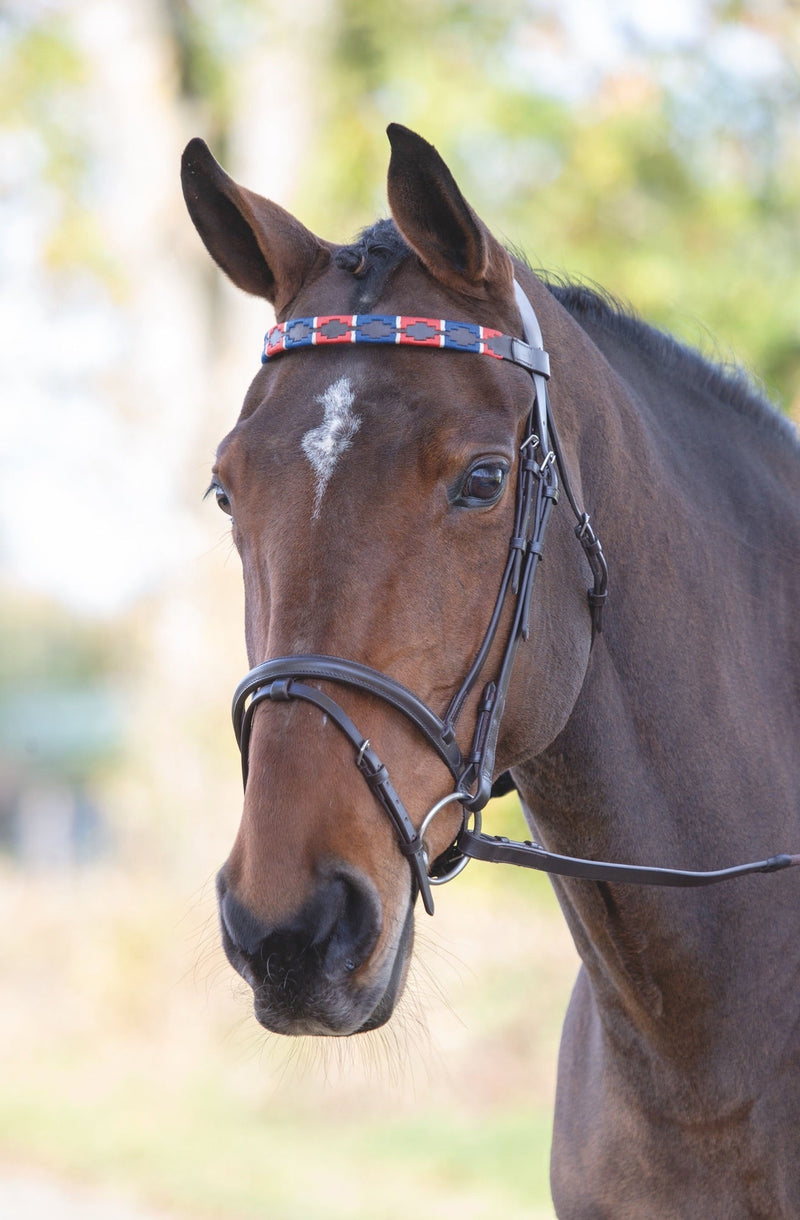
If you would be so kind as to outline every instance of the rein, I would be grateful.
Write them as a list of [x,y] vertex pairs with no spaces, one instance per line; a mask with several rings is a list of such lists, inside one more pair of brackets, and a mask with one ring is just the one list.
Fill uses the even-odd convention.
[[[250,736],[255,709],[266,700],[280,702],[297,699],[316,705],[353,745],[356,765],[395,828],[400,850],[406,855],[426,911],[433,915],[434,906],[430,887],[453,879],[471,858],[515,865],[585,880],[700,887],[753,872],[770,872],[800,864],[800,856],[778,855],[765,860],[712,872],[696,872],[591,861],[552,853],[532,842],[515,842],[481,833],[480,813],[491,795],[497,741],[518,645],[529,637],[529,617],[533,584],[552,507],[559,499],[559,479],[577,523],[574,531],[583,548],[593,576],[593,586],[588,592],[593,641],[602,629],[602,611],[607,595],[607,568],[600,542],[575,496],[566,470],[547,391],[550,368],[535,310],[515,280],[516,301],[522,317],[524,341],[472,323],[391,315],[332,315],[292,319],[274,326],[266,335],[262,363],[303,347],[348,343],[397,344],[472,352],[520,365],[532,375],[534,394],[519,452],[514,525],[499,591],[484,639],[467,674],[442,718],[399,682],[361,663],[312,653],[276,658],[253,667],[238,686],[233,699],[233,725],[242,758],[243,783],[247,785]],[[310,683],[321,681],[342,684],[378,697],[406,716],[453,774],[455,790],[435,804],[417,830],[372,745],[334,699]],[[456,741],[455,725],[485,666],[509,598],[513,607],[512,625],[496,677],[484,684],[470,750],[465,759]],[[456,841],[435,862],[433,875],[423,838],[440,809],[457,800],[465,815]]]

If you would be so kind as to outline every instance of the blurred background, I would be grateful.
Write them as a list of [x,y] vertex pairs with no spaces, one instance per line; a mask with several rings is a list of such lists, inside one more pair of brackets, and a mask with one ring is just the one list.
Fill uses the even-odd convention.
[[[343,242],[385,210],[386,123],[400,120],[436,143],[484,219],[541,269],[602,283],[651,319],[722,361],[742,361],[784,412],[800,419],[800,6],[793,0],[403,0],[310,0],[290,7],[275,0],[0,0],[0,1054],[0,1218],[391,1220],[396,1217],[550,1218],[547,1165],[557,1039],[576,961],[546,880],[474,867],[438,896],[435,922],[421,917],[419,954],[404,1009],[388,1030],[341,1045],[287,1043],[262,1032],[218,945],[212,879],[234,838],[242,798],[227,699],[245,667],[239,566],[216,506],[202,502],[216,443],[233,423],[271,320],[265,303],[239,295],[211,265],[183,210],[177,170],[184,142],[200,134],[234,177],[293,210],[323,237]],[[493,813],[497,828],[513,828],[517,814],[508,801]]]

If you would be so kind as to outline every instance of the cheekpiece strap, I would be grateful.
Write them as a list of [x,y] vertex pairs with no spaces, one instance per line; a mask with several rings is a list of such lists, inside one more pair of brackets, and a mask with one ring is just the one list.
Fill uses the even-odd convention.
[[493,329],[469,322],[408,316],[366,315],[334,315],[295,318],[273,326],[265,337],[262,355],[262,363],[298,348],[339,344],[360,343],[442,348],[484,355],[516,364],[535,374],[548,378],[550,373],[548,354],[541,348]]

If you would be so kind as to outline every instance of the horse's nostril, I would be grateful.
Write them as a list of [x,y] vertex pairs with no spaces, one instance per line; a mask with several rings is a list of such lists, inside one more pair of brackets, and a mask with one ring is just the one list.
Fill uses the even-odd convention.
[[234,949],[251,958],[257,955],[263,942],[270,934],[269,926],[252,914],[222,882],[218,882],[219,907],[222,926]]
[[320,977],[333,979],[353,972],[368,959],[377,941],[382,925],[381,903],[369,880],[342,868],[328,876],[320,885],[305,905],[288,920],[273,926],[253,915],[227,886],[223,878],[218,883],[220,915],[226,951],[238,970],[246,963],[248,980],[264,986],[275,984],[285,988],[291,983],[299,988]]
[[329,883],[331,890],[329,901],[335,892],[336,917],[333,923],[325,954],[325,968],[335,973],[340,971],[353,972],[368,958],[374,947],[381,929],[382,922],[380,901],[373,887],[363,878],[349,872],[333,877]]

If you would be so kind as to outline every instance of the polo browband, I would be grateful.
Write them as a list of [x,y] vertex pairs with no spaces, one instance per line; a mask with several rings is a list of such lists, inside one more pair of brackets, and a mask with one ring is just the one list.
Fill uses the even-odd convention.
[[262,354],[262,364],[288,351],[310,346],[357,343],[431,347],[480,354],[514,363],[545,377],[549,377],[549,358],[542,348],[474,323],[406,316],[367,314],[363,315],[332,315],[296,318],[275,325],[266,334]]
[[[302,348],[351,343],[416,346],[479,354],[517,364],[531,373],[534,393],[519,453],[514,525],[504,572],[487,630],[474,661],[442,718],[399,682],[361,663],[324,655],[306,654],[271,659],[253,668],[237,687],[232,705],[234,729],[242,757],[243,783],[247,784],[250,734],[255,710],[264,701],[302,700],[317,706],[353,745],[356,765],[395,828],[400,850],[406,855],[427,913],[434,914],[430,884],[443,884],[461,871],[470,858],[515,865],[584,880],[688,887],[703,886],[755,872],[771,872],[800,864],[800,855],[778,855],[767,859],[716,871],[688,871],[592,861],[553,853],[532,842],[517,842],[480,833],[480,812],[491,795],[497,741],[517,647],[528,638],[531,597],[549,515],[559,496],[559,478],[577,522],[575,529],[594,578],[588,594],[593,639],[602,631],[602,612],[607,596],[607,569],[601,545],[586,513],[580,508],[569,480],[547,392],[550,368],[535,310],[516,280],[515,297],[522,321],[524,340],[469,322],[378,314],[299,317],[274,325],[266,335],[262,356],[263,363]],[[320,681],[349,686],[379,698],[408,718],[454,776],[456,790],[438,801],[416,829],[381,760],[356,725],[333,698],[310,683]],[[497,675],[483,686],[470,753],[464,758],[456,740],[455,724],[489,657],[509,596],[513,599],[512,624]],[[465,812],[459,836],[433,866],[441,871],[431,874],[423,837],[442,807],[457,800]]]

